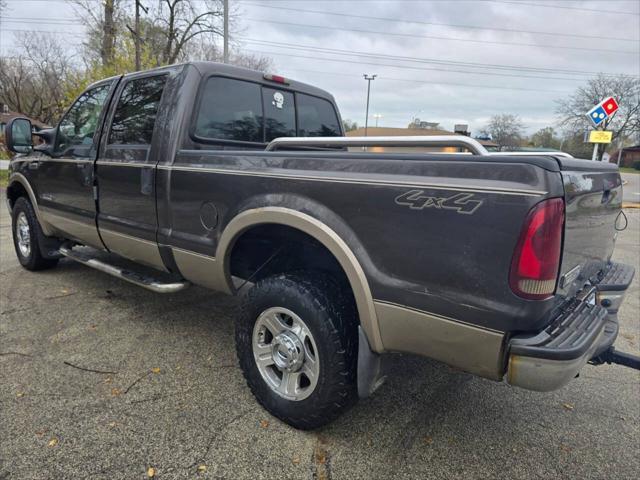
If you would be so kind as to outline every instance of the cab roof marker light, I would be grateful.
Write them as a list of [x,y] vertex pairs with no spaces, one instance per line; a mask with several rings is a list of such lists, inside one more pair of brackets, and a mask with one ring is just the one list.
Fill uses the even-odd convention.
[[290,85],[288,81],[285,77],[277,75],[269,74],[264,74],[263,77],[266,80],[286,85]]

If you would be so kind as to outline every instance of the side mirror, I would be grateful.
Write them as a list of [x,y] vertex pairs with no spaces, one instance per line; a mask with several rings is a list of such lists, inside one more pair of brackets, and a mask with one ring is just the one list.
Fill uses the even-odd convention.
[[18,153],[28,153],[33,150],[32,127],[30,120],[23,118],[15,118],[10,120],[5,129],[6,145],[9,150]]

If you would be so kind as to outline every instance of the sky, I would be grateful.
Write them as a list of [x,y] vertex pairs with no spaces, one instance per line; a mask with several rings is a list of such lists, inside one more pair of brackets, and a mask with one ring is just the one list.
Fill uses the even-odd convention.
[[[376,125],[390,127],[405,127],[415,117],[439,124],[450,131],[455,123],[469,124],[472,134],[477,134],[493,114],[508,113],[520,115],[529,133],[556,123],[556,101],[571,94],[597,72],[640,76],[640,0],[316,0],[229,0],[237,14],[231,40],[246,52],[271,57],[274,62],[274,73],[323,88],[335,96],[343,117],[364,126],[367,85],[362,74],[378,75],[371,85],[369,125]],[[83,27],[72,23],[76,18],[73,8],[63,0],[7,0],[8,9],[0,22],[0,51],[4,54],[14,51],[16,30],[50,31],[74,48],[81,44]]]

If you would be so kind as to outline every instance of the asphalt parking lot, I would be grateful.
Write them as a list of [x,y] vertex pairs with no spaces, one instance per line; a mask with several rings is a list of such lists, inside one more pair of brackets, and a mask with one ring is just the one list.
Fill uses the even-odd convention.
[[[55,270],[33,274],[20,268],[14,255],[8,211],[2,205],[0,217],[0,479],[105,479],[182,478],[271,479],[502,478],[631,479],[640,476],[640,373],[617,366],[586,367],[580,377],[560,391],[546,394],[530,392],[474,377],[426,359],[397,355],[389,358],[390,380],[375,394],[329,426],[314,432],[297,431],[271,417],[255,403],[236,364],[233,341],[233,321],[237,300],[197,288],[163,297],[65,260]],[[617,348],[638,355],[640,338],[640,283],[636,278],[620,314],[621,332]],[[640,271],[640,210],[626,210],[630,227],[619,235],[615,260],[631,263]]]

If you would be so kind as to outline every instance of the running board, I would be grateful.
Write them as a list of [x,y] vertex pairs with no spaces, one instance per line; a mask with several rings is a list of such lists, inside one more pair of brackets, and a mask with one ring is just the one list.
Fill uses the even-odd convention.
[[68,247],[61,247],[58,252],[64,256],[78,262],[95,269],[157,293],[174,293],[185,289],[191,284],[187,281],[169,282],[164,282],[155,278],[103,262],[86,253],[74,251]]

